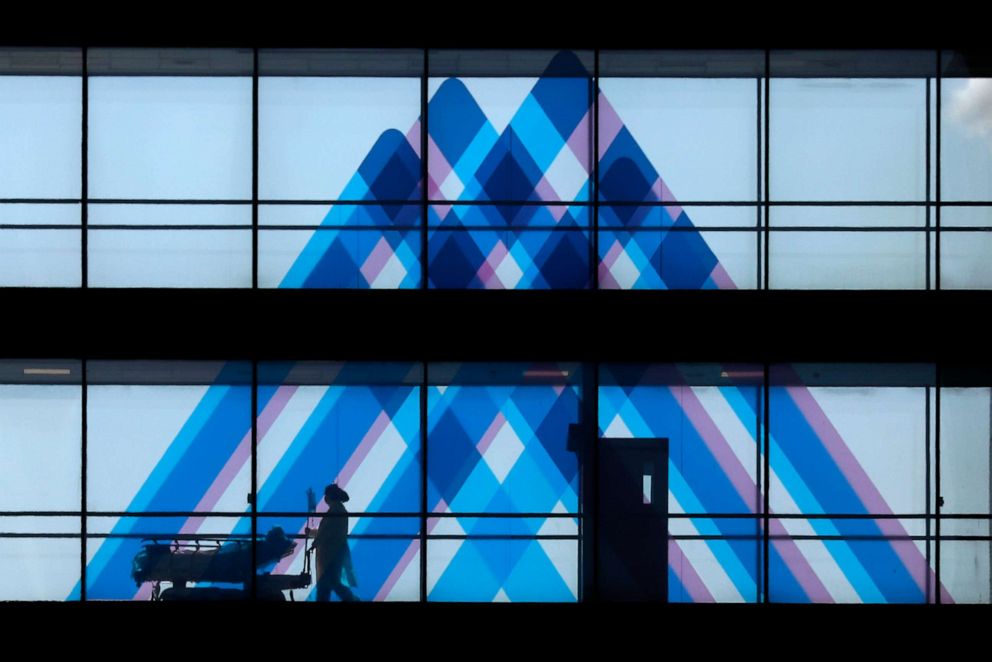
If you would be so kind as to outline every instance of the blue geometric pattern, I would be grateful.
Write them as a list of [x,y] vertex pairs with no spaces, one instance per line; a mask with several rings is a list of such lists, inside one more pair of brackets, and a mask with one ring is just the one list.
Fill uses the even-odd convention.
[[589,286],[590,209],[586,207],[488,206],[434,206],[429,209],[429,218],[432,228],[429,234],[430,283],[432,287],[467,289],[580,289]]
[[[612,437],[669,437],[669,506],[682,512],[711,513],[760,513],[755,478],[759,472],[759,385],[689,387],[676,366],[645,366],[640,377],[628,375],[623,385],[608,383],[599,388],[600,435]],[[925,602],[925,586],[931,574],[923,554],[913,541],[899,539],[907,534],[897,520],[810,519],[808,524],[816,535],[876,538],[813,542],[792,540],[781,520],[772,518],[768,561],[771,599],[780,602],[833,602],[839,599],[884,603]],[[778,488],[805,513],[885,514],[891,512],[868,473],[860,466],[809,391],[799,387],[771,387],[771,468]],[[699,517],[687,521],[698,533],[728,537],[703,541],[672,540],[669,547],[669,601],[755,601],[760,557],[755,536],[761,533],[756,520]]]
[[[578,508],[578,463],[575,454],[567,449],[568,426],[578,420],[579,388],[572,386],[485,386],[455,385],[430,388],[428,395],[428,435],[430,446],[428,469],[428,503],[433,513],[576,513]],[[561,525],[552,518],[476,518],[434,519],[432,534],[455,533],[469,536],[466,540],[430,542],[432,557],[451,551],[451,556],[433,570],[431,600],[574,600],[576,542],[570,541],[573,557],[564,561],[553,550],[563,548],[562,541],[533,539],[518,540],[498,539],[511,535],[535,536]],[[496,536],[476,540],[470,536]]]
[[345,200],[359,200],[377,204],[332,206],[310,238],[279,285],[283,288],[415,288],[420,286],[420,245],[421,207],[413,203],[421,198],[419,139],[415,132],[411,139],[392,128],[381,135],[339,197]]
[[[461,79],[444,79],[429,101],[427,197],[431,204],[427,220],[413,204],[420,197],[420,121],[404,135],[394,128],[384,132],[339,197],[383,203],[381,207],[332,206],[279,286],[286,288],[412,288],[420,287],[420,224],[427,222],[429,287],[453,289],[583,289],[592,286],[591,259],[595,259],[603,289],[731,289],[735,285],[604,96],[600,96],[600,221],[599,254],[592,258],[591,211],[593,144],[593,88],[590,74],[573,53],[564,51],[555,56],[502,129],[498,129]],[[643,208],[629,203],[672,202],[665,208]],[[347,229],[358,226],[381,229],[360,233]]]

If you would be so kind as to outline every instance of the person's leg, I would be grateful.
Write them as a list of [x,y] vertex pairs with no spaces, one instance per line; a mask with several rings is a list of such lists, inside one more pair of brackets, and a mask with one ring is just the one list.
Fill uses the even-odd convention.
[[332,590],[345,602],[355,601],[356,597],[349,587],[342,582],[341,579],[345,557],[344,553],[337,553],[329,565],[324,576],[328,578]]
[[330,600],[330,595],[332,588],[330,578],[333,576],[326,568],[317,572],[316,597],[316,601],[321,602],[325,602]]
[[342,601],[348,602],[358,600],[349,587],[342,582],[338,581],[336,585],[333,586],[333,590],[338,594]]

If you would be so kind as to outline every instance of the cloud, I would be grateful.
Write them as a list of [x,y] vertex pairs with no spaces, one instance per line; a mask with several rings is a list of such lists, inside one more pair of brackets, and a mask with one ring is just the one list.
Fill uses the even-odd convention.
[[955,93],[951,102],[951,116],[971,133],[992,139],[992,78],[984,78],[982,79],[969,79],[964,87]]

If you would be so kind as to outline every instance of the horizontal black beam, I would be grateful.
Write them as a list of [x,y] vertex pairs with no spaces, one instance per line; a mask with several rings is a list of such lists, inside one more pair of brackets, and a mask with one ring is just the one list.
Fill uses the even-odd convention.
[[226,8],[199,5],[194,12],[157,12],[155,20],[132,24],[127,31],[119,29],[120,12],[100,11],[90,5],[79,5],[77,11],[44,12],[18,21],[7,21],[0,31],[0,44],[119,46],[302,47],[421,47],[477,48],[481,47],[574,48],[690,48],[937,47],[953,44],[988,44],[983,22],[963,20],[957,11],[928,12],[927,21],[896,21],[889,10],[858,6],[857,17],[846,11],[818,12],[814,21],[774,21],[745,4],[727,5],[715,10],[709,5],[688,4],[666,6],[664,18],[669,29],[659,30],[657,21],[645,19],[643,6],[620,2],[608,6],[565,9],[531,3],[501,4],[498,11],[488,12],[484,21],[474,21],[431,6],[409,12],[408,20],[385,16],[371,4],[355,3],[320,7],[304,14],[297,10],[268,8],[259,16],[247,11],[242,18]]
[[750,291],[678,292],[559,291],[554,292],[258,290],[80,289],[0,288],[0,310],[5,323],[0,358],[236,359],[283,360],[498,360],[701,361],[870,361],[955,362],[971,366],[981,375],[992,361],[992,348],[979,315],[992,305],[992,292]]

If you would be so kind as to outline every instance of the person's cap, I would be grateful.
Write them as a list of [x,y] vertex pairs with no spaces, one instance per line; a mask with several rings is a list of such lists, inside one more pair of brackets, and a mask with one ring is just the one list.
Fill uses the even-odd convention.
[[343,502],[347,502],[350,498],[346,491],[341,488],[335,483],[327,486],[324,492],[325,498],[330,501],[331,500]]

